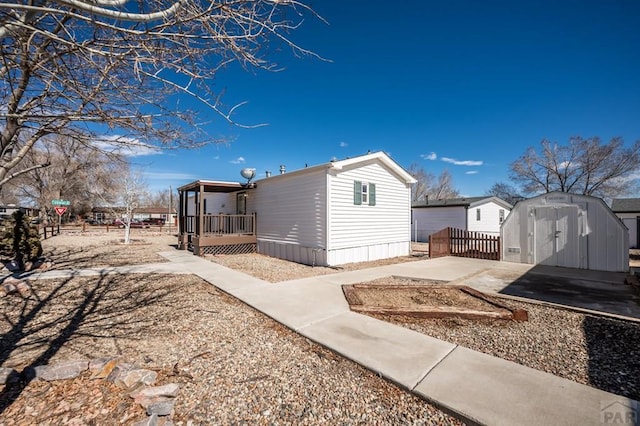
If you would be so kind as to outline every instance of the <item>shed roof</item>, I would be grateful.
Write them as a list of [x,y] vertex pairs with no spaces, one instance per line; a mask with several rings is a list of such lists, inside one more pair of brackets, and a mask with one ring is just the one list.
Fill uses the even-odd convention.
[[411,208],[422,208],[445,207],[464,207],[466,208],[479,205],[488,202],[493,201],[502,206],[509,209],[513,208],[513,206],[500,198],[493,196],[482,196],[478,197],[467,197],[446,199],[428,200],[426,202],[413,204]]
[[613,199],[611,207],[612,211],[616,213],[629,213],[640,212],[640,198],[627,198],[623,199]]

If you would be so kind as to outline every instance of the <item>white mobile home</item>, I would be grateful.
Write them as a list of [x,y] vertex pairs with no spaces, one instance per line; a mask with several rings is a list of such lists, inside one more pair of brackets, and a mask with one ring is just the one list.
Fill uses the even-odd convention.
[[611,207],[612,211],[618,216],[629,230],[629,248],[640,248],[640,198],[627,198],[625,199],[613,199]]
[[629,270],[628,229],[601,199],[589,196],[556,192],[552,192],[518,202],[503,224],[501,233],[502,239],[503,260],[514,262],[606,271],[623,272]]
[[513,207],[510,204],[500,198],[492,196],[429,200],[423,203],[413,203],[412,208],[412,236],[415,241],[428,241],[430,235],[443,229],[449,227],[478,232],[496,236],[500,234],[500,226]]
[[406,255],[410,254],[410,187],[415,180],[386,154],[378,152],[349,159],[331,162],[269,177],[245,185],[231,182],[197,181],[180,188],[180,245],[184,248],[191,245],[196,253],[233,252],[254,244],[259,253],[307,264],[324,265],[337,265]]

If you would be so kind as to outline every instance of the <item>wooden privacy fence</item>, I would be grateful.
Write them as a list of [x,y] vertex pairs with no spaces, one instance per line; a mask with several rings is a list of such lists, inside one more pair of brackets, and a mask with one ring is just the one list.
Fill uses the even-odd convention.
[[500,237],[477,232],[448,227],[429,236],[429,254],[431,258],[447,256],[453,256],[484,259],[489,260],[500,260]]

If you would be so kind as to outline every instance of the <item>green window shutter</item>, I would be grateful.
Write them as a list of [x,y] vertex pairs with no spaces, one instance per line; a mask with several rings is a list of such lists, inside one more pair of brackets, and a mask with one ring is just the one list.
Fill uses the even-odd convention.
[[376,187],[374,183],[369,183],[369,205],[371,206],[375,206],[376,204]]
[[354,181],[354,204],[357,205],[361,205],[362,203],[362,182],[358,181]]

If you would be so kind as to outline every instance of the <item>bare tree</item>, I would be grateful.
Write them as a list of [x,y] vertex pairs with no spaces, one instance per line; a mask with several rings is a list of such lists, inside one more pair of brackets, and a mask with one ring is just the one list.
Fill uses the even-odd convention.
[[432,189],[433,198],[438,199],[444,199],[455,198],[459,196],[459,191],[454,188],[452,176],[448,170],[444,170],[438,177],[437,181]]
[[[30,169],[25,174],[19,173],[6,187],[13,188],[15,194],[27,205],[39,206],[41,217],[48,218],[52,213],[51,200],[61,198],[71,202],[69,213],[82,215],[88,211],[100,200],[96,195],[105,193],[114,186],[122,171],[128,168],[124,158],[112,154],[108,155],[77,140],[60,135],[52,135],[40,140],[26,155],[23,162],[17,167]],[[50,164],[45,168],[32,167],[38,164]]]
[[178,192],[168,188],[166,189],[148,193],[144,203],[147,207],[163,207],[170,208],[174,210],[177,208]]
[[487,195],[497,197],[513,205],[518,201],[522,199],[523,197],[518,189],[514,186],[507,183],[501,182],[497,182],[487,191]]
[[124,226],[124,237],[123,241],[126,245],[130,243],[130,235],[131,223],[134,217],[135,210],[143,204],[148,195],[148,187],[142,176],[139,172],[128,171],[121,174],[116,185],[106,192],[99,195],[103,200],[104,206],[110,206],[113,214],[120,217]]
[[411,192],[411,198],[413,202],[419,201],[423,201],[428,194],[431,187],[435,178],[433,174],[425,171],[423,167],[416,163],[412,163],[407,170],[411,176],[412,176],[416,179],[416,183],[413,184]]
[[557,191],[597,196],[607,199],[631,193],[635,188],[636,174],[640,167],[640,140],[627,149],[620,138],[615,138],[603,145],[598,137],[585,139],[578,137],[572,137],[566,147],[546,140],[541,141],[540,154],[531,146],[524,155],[511,164],[510,179],[521,185],[524,192],[530,194]]
[[408,171],[417,181],[412,187],[412,202],[423,201],[427,198],[432,199],[444,199],[457,197],[459,193],[453,186],[451,174],[445,169],[437,178],[431,173],[425,171],[424,168],[416,163],[409,165]]
[[205,120],[195,111],[182,110],[171,95],[182,94],[195,98],[204,108],[207,121],[211,109],[233,124],[233,113],[241,105],[225,106],[221,99],[221,92],[213,88],[213,79],[222,68],[235,61],[245,66],[277,71],[278,65],[266,58],[266,53],[273,42],[300,55],[313,54],[294,43],[288,35],[302,23],[306,15],[318,16],[308,7],[296,0],[239,0],[235,1],[179,0],[53,0],[47,1],[16,0],[0,3],[0,187],[19,174],[47,166],[44,162],[16,169],[27,153],[43,137],[53,134],[66,135],[90,144],[102,143],[129,146],[191,147],[215,141],[200,131],[199,123]]

